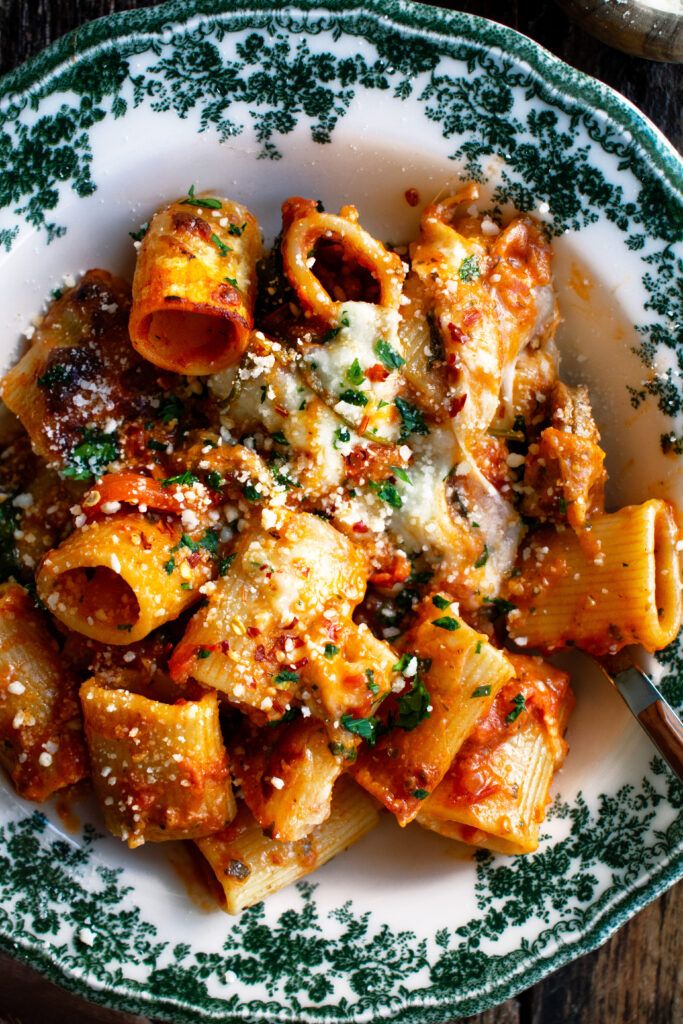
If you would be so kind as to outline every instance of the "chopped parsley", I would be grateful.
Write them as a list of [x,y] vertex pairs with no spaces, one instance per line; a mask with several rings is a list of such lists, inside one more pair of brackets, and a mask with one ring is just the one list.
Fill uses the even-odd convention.
[[211,489],[215,491],[219,491],[225,482],[221,475],[216,470],[212,470],[206,473],[205,478],[206,485]]
[[210,240],[216,247],[220,251],[221,256],[226,257],[228,253],[232,252],[232,249],[222,241],[218,235],[215,232],[210,235]]
[[368,668],[365,673],[367,682],[367,688],[373,695],[377,695],[379,692],[379,685],[375,682],[374,675],[374,670]]
[[345,311],[341,317],[337,326],[331,328],[320,338],[320,343],[324,344],[334,339],[339,334],[343,327],[348,328],[350,325],[347,314]]
[[284,446],[289,446],[289,442],[282,431],[277,431],[270,435],[272,439],[275,443]]
[[405,365],[405,359],[387,342],[383,339],[378,339],[374,347],[375,352],[383,366],[390,371],[398,369]]
[[253,484],[246,484],[242,489],[242,494],[248,501],[253,502],[259,501],[262,498],[260,493]]
[[40,388],[49,388],[56,384],[61,384],[66,383],[72,379],[72,371],[71,367],[59,363],[55,363],[47,368],[44,374],[37,378],[37,383]]
[[513,709],[505,716],[505,724],[512,724],[526,708],[526,700],[524,694],[518,693],[512,700]]
[[401,467],[396,466],[392,465],[390,468],[393,474],[399,479],[407,483],[413,485],[407,472]]
[[420,678],[416,678],[414,685],[410,690],[398,699],[398,716],[395,725],[406,731],[412,731],[424,720],[430,716],[430,695],[424,684]]
[[327,745],[330,751],[334,756],[340,756],[351,763],[357,760],[357,752],[353,746],[347,747],[345,745],[338,742],[331,742]]
[[218,546],[218,536],[215,530],[211,529],[207,529],[203,537],[198,541],[193,540],[189,535],[183,533],[177,545],[171,549],[171,553],[177,551],[182,547],[187,547],[190,551],[195,552],[203,548],[211,554],[216,554]]
[[336,657],[339,653],[340,649],[338,646],[331,643],[326,643],[324,649],[324,654],[327,659],[331,660]]
[[352,364],[348,368],[346,372],[346,380],[351,384],[355,386],[359,386],[365,378],[364,372],[357,358],[355,358]]
[[351,405],[363,407],[368,404],[368,399],[365,394],[352,388],[348,388],[339,394],[339,401],[345,402]]
[[379,720],[373,716],[366,718],[356,718],[349,714],[345,714],[341,716],[340,722],[343,728],[365,740],[372,746],[375,744],[377,737],[377,729],[379,724]]
[[429,795],[429,791],[421,788],[418,788],[412,791],[412,796],[418,800],[422,800],[426,799]]
[[219,576],[225,576],[228,572],[236,557],[236,552],[229,555],[220,559],[218,565]]
[[228,283],[238,290],[239,286],[237,279],[233,277],[225,276],[224,281]]
[[399,411],[402,423],[399,439],[402,441],[408,438],[411,434],[428,435],[429,431],[422,412],[415,405],[400,397],[395,398],[395,404]]
[[495,597],[493,598],[486,596],[482,599],[484,603],[492,605],[501,614],[506,614],[516,608],[515,604],[501,597]]
[[432,624],[439,628],[449,631],[455,631],[460,628],[460,624],[457,619],[456,619],[451,616],[443,616],[431,621]]
[[144,222],[137,231],[129,232],[129,236],[135,241],[141,241],[146,234],[149,226],[148,222]]
[[480,275],[480,271],[477,258],[474,254],[462,260],[458,269],[458,274],[461,281],[468,282],[477,279]]
[[162,480],[161,482],[162,486],[166,488],[174,485],[189,486],[199,481],[198,479],[194,474],[189,471],[185,471],[182,473]]
[[351,437],[350,431],[345,427],[340,427],[335,430],[334,435],[333,446],[336,450],[339,444],[341,444],[349,442]]
[[387,481],[380,483],[369,481],[369,488],[374,491],[381,500],[385,502],[391,507],[395,509],[400,509],[403,505],[402,499],[396,488],[391,482]]
[[197,650],[196,654],[197,658],[201,659],[205,659],[209,657],[212,653],[210,649],[201,647]]
[[180,205],[189,205],[195,207],[215,210],[222,209],[222,205],[221,201],[213,197],[207,197],[199,198],[195,197],[194,185],[191,185],[186,199],[182,200]]
[[299,712],[297,707],[289,707],[280,719],[274,720],[267,723],[270,727],[290,722],[297,718]]
[[485,543],[482,551],[477,559],[474,563],[474,568],[481,568],[485,566],[488,560],[489,556],[489,549]]
[[440,610],[444,610],[450,606],[452,602],[448,599],[440,595],[436,595],[432,597],[432,604]]
[[181,399],[175,395],[170,395],[165,397],[159,409],[159,417],[164,424],[168,424],[172,422],[180,419],[182,410]]
[[154,439],[149,439],[147,443],[147,448],[152,451],[159,452],[166,452],[167,445]]
[[392,672],[399,673],[403,673],[414,657],[418,657],[412,652],[404,652],[401,656],[398,662],[392,666]]
[[117,629],[120,631],[130,632],[133,627],[132,623],[117,624]]
[[86,428],[83,433],[83,441],[72,450],[69,464],[63,471],[63,476],[78,480],[89,480],[93,477],[100,475],[110,463],[117,459],[119,454],[116,432],[107,434],[94,430]]
[[275,684],[281,684],[289,682],[299,683],[299,676],[297,672],[285,669],[283,669],[277,673],[274,679]]
[[480,685],[471,692],[471,698],[476,698],[480,697],[489,696],[491,692],[491,685]]
[[175,568],[175,560],[171,557],[164,565],[164,569],[167,574],[170,575],[172,574]]
[[241,237],[244,232],[248,223],[244,222],[241,226],[233,223],[230,224],[228,230],[230,235],[237,237]]

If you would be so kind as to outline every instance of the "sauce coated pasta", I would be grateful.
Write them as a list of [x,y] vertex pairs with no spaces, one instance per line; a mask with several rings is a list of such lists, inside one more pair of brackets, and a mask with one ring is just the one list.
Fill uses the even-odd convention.
[[561,382],[554,335],[560,316],[552,276],[552,251],[541,224],[521,214],[501,222],[478,210],[478,187],[469,186],[424,208],[418,235],[407,247],[389,247],[366,231],[354,205],[330,213],[314,200],[294,196],[283,203],[282,232],[266,252],[254,212],[219,193],[190,191],[157,211],[139,241],[133,285],[96,268],[53,297],[27,351],[1,382],[1,396],[12,414],[0,466],[0,759],[19,795],[37,801],[89,777],[107,827],[130,846],[172,840],[196,843],[220,905],[235,914],[304,875],[364,836],[387,811],[400,823],[510,855],[536,850],[551,783],[567,752],[565,732],[574,701],[568,675],[543,659],[568,644],[601,655],[635,643],[652,652],[675,639],[681,618],[678,534],[672,507],[660,499],[606,512],[604,457],[587,390]]

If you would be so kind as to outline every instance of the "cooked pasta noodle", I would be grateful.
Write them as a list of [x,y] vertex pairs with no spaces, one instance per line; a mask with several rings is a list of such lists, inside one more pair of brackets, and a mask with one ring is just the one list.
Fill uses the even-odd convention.
[[133,847],[148,841],[195,840],[220,906],[234,914],[308,874],[364,835],[378,822],[377,801],[404,827],[413,822],[451,838],[509,855],[535,851],[553,777],[566,755],[565,729],[574,702],[566,673],[519,651],[577,646],[599,656],[636,642],[653,651],[675,639],[682,617],[676,510],[661,498],[605,512],[605,459],[587,388],[562,382],[554,336],[560,315],[552,279],[552,249],[543,224],[522,213],[504,217],[478,210],[478,184],[426,204],[417,236],[404,245],[387,245],[368,231],[351,204],[332,215],[313,200],[295,196],[282,203],[282,232],[262,260],[259,224],[243,204],[211,192],[191,190],[155,212],[138,248],[133,290],[103,269],[90,270],[49,304],[27,351],[0,386],[13,417],[0,463],[0,759],[19,795],[38,801],[89,775],[109,830]]

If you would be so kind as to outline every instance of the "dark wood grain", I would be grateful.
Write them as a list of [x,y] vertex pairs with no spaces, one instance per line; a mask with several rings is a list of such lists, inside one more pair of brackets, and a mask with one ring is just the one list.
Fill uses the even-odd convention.
[[[600,949],[577,960],[528,991],[490,1011],[467,1019],[466,1024],[677,1024],[683,1020],[683,887],[679,886],[641,912]],[[683,74],[679,67],[657,64],[620,54],[583,33],[549,0],[476,0],[472,2],[440,4],[491,18],[527,33],[562,59],[618,89],[644,111],[680,150],[683,146]],[[151,0],[0,0],[0,73],[9,70],[64,33],[93,18],[119,11],[152,6]],[[24,966],[0,954],[0,1024],[148,1024],[145,1018],[120,1014],[86,1002],[52,985]]]

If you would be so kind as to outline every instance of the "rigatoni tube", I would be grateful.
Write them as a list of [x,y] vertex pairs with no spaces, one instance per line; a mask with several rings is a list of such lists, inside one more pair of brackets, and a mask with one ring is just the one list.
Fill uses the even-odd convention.
[[207,692],[197,700],[182,699],[173,704],[166,704],[127,690],[102,685],[95,676],[82,685],[80,692],[95,789],[110,831],[133,847],[149,841],[195,838],[215,832],[230,822],[236,813],[218,715],[216,692]]
[[335,788],[330,817],[306,837],[295,842],[278,842],[265,835],[246,807],[242,804],[233,823],[221,833],[196,841],[211,870],[218,900],[227,913],[236,914],[315,870],[360,839],[377,824],[378,814],[371,800],[349,778],[342,778]]
[[0,761],[7,769],[18,793],[27,799],[42,801],[55,791],[82,779],[88,774],[87,758],[74,679],[61,660],[57,645],[47,626],[46,621],[25,589],[13,582],[0,586]]
[[594,654],[614,653],[629,644],[641,644],[647,651],[659,650],[674,640],[681,624],[681,584],[676,525],[670,505],[661,499],[651,499],[638,506],[628,506],[615,513],[592,518],[589,530],[577,535],[572,531],[543,530],[535,534],[522,561],[522,577],[511,581],[509,597],[518,607],[508,614],[509,636],[518,643],[550,651],[571,643]]
[[40,564],[36,579],[38,594],[53,615],[71,629],[105,643],[128,644],[142,639],[155,628],[175,618],[186,608],[200,599],[199,588],[211,576],[211,560],[208,552],[197,544],[188,547],[178,520],[153,519],[142,514],[121,512],[76,529],[58,548],[48,552]]
[[256,263],[261,251],[260,229],[256,220],[246,207],[225,198],[204,194],[177,200],[154,215],[141,244],[133,284],[133,303],[130,321],[130,335],[134,346],[142,356],[164,369],[186,374],[205,375],[215,373],[237,362],[246,348],[253,323],[253,311],[256,288]]

